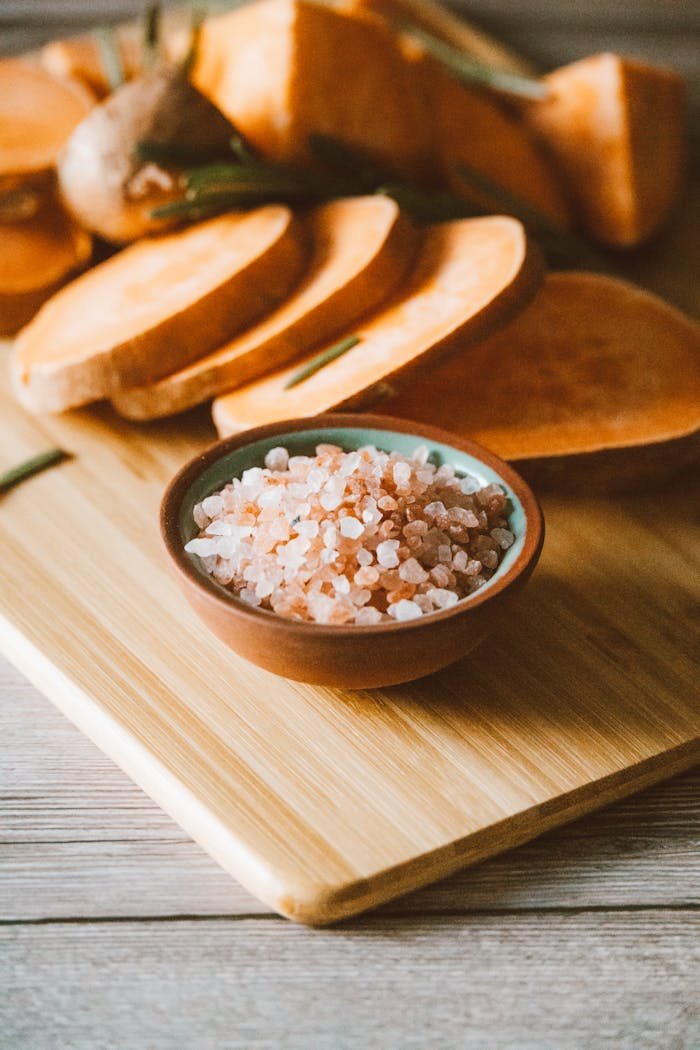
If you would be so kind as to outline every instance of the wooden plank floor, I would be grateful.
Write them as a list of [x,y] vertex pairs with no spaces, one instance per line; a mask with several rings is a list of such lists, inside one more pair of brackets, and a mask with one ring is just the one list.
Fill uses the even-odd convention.
[[[239,887],[11,668],[2,662],[0,672],[0,1046],[5,1050],[211,1050],[228,1047],[315,1050],[455,1047],[480,1050],[556,1048],[560,1050],[690,1050],[700,1043],[700,771],[685,775],[352,922],[326,931],[309,931],[280,920]],[[695,113],[700,99],[700,66],[697,52],[700,6],[683,0],[528,0],[477,0],[465,5],[482,24],[548,67],[596,50],[619,49],[673,65],[688,76]],[[0,51],[17,51],[99,18],[106,20],[142,8],[138,0],[5,0],[0,5]],[[685,308],[698,310],[698,287],[680,272],[692,264],[693,223],[686,218],[665,241],[669,266],[659,273],[655,248],[634,258],[630,269]]]

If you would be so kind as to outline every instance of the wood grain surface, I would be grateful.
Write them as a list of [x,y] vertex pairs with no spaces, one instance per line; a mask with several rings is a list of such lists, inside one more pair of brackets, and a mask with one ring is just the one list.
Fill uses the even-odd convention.
[[[468,1048],[695,1048],[700,1042],[697,984],[700,784],[697,773],[685,775],[418,892],[337,930],[309,931],[277,920],[237,885],[9,666],[0,664],[3,731],[0,741],[0,906],[6,941],[0,952],[0,1046],[30,1050],[247,1046],[325,1048],[460,1046]],[[477,0],[467,6],[479,22],[546,67],[607,47],[670,64],[687,75],[696,114],[700,80],[697,43],[700,8],[683,0],[594,0],[586,5],[548,0]],[[627,259],[628,272],[687,309],[698,312],[698,194],[692,189],[674,226],[656,245]],[[116,0],[6,0],[0,7],[0,51],[20,50],[98,19],[118,19],[130,5]],[[659,633],[692,650],[691,620],[681,600]],[[635,658],[622,646],[620,672],[635,677]],[[609,661],[617,662],[619,638],[614,631],[607,638]]]

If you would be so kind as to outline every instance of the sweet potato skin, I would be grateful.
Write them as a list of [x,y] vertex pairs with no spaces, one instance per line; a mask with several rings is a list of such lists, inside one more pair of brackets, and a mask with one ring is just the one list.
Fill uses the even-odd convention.
[[[306,258],[306,246],[303,232],[285,207],[271,205],[243,216],[226,215],[177,233],[137,243],[81,276],[47,302],[15,341],[10,363],[14,390],[19,400],[33,412],[59,412],[110,396],[125,387],[151,382],[216,348],[242,328],[276,305],[299,277]],[[237,223],[247,223],[249,240],[261,244],[223,279],[172,311],[158,310],[157,288],[149,289],[147,281],[134,282],[133,273],[145,257],[147,274],[152,260],[160,268],[163,251],[169,252],[167,274],[177,268],[188,280],[187,239],[205,234],[217,241],[224,256],[236,252]],[[132,330],[124,323],[125,335],[114,335],[114,324],[121,325],[121,312],[110,330],[110,339],[99,334],[81,355],[71,341],[68,354],[62,356],[56,334],[63,326],[65,317],[81,317],[81,300],[101,302],[96,283],[120,279],[120,272],[128,278],[126,301],[115,309],[128,311],[132,296],[138,304],[152,299],[155,305],[151,316]],[[80,337],[90,339],[83,323]]]
[[273,371],[327,341],[388,298],[408,271],[419,245],[419,235],[390,198],[376,196],[335,201],[315,208],[305,221],[310,234],[312,257],[304,276],[281,307],[222,348],[153,384],[124,390],[111,400],[119,413],[131,419],[146,420],[175,414]]
[[32,318],[42,304],[67,281],[88,264],[92,251],[92,241],[90,235],[73,223],[61,206],[52,190],[44,187],[36,191],[39,196],[38,208],[34,215],[20,221],[0,223],[0,336],[14,334]]
[[566,272],[550,274],[530,306],[512,322],[483,342],[436,366],[420,386],[407,387],[386,405],[388,412],[423,422],[432,417],[428,406],[441,405],[440,424],[488,445],[540,484],[563,490],[629,488],[689,465],[700,453],[700,328],[686,316],[656,296],[621,280],[588,273]]
[[124,85],[92,110],[70,136],[59,158],[58,171],[60,189],[66,206],[83,226],[113,243],[127,243],[149,233],[162,231],[166,224],[150,215],[155,206],[181,196],[181,190],[166,173],[156,170],[144,189],[137,189],[139,178],[149,170],[135,155],[138,140],[184,143],[196,150],[218,151],[225,157],[233,128],[211,103],[192,87],[177,68],[166,67],[157,69]]
[[649,238],[663,223],[676,200],[682,177],[684,93],[682,79],[674,72],[613,54],[591,56],[555,71],[545,78],[551,95],[524,108],[526,120],[559,167],[569,189],[579,220],[586,231],[601,242],[616,247],[632,247]]

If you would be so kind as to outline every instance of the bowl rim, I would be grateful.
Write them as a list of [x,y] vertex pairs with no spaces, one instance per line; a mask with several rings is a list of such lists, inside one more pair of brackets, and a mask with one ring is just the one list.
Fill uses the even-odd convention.
[[[264,624],[304,635],[324,636],[337,638],[343,635],[367,636],[373,632],[379,634],[418,630],[477,610],[487,602],[513,587],[522,575],[534,568],[543,547],[545,528],[543,514],[534,492],[518,472],[494,453],[480,444],[441,428],[394,417],[368,413],[330,412],[314,416],[286,419],[246,430],[218,440],[186,462],[173,477],[165,489],[160,506],[160,526],[161,538],[179,576],[197,587],[203,597],[215,608],[235,617],[243,617],[260,626]],[[336,625],[289,619],[269,610],[253,606],[226,595],[194,566],[184,549],[179,524],[181,503],[197,477],[231,452],[278,434],[322,430],[326,427],[383,430],[403,433],[452,447],[473,457],[498,474],[519,499],[525,515],[526,526],[522,549],[508,570],[488,587],[478,590],[466,601],[412,620],[383,622],[375,625],[342,624]]]

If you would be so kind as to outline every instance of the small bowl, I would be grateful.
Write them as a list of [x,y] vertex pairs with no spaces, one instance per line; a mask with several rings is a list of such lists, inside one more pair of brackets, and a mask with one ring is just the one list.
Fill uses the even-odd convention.
[[[319,684],[356,689],[392,685],[425,676],[464,656],[493,629],[511,598],[526,583],[540,556],[544,534],[543,517],[533,492],[515,471],[485,448],[441,430],[393,418],[358,414],[328,414],[315,417],[283,421],[251,430],[220,441],[185,465],[168,485],[161,506],[161,534],[190,604],[216,636],[247,660],[284,677]],[[183,546],[199,532],[192,518],[193,506],[251,466],[261,466],[267,451],[282,444],[293,454],[312,454],[319,443],[336,444],[348,451],[370,443],[381,449],[410,455],[418,444],[428,445],[433,463],[449,462],[459,472],[468,472],[484,484],[499,483],[510,500],[509,522],[516,539],[490,580],[473,594],[450,608],[411,621],[382,623],[376,626],[326,625],[292,620],[241,601],[204,571],[197,557],[186,553]]]

